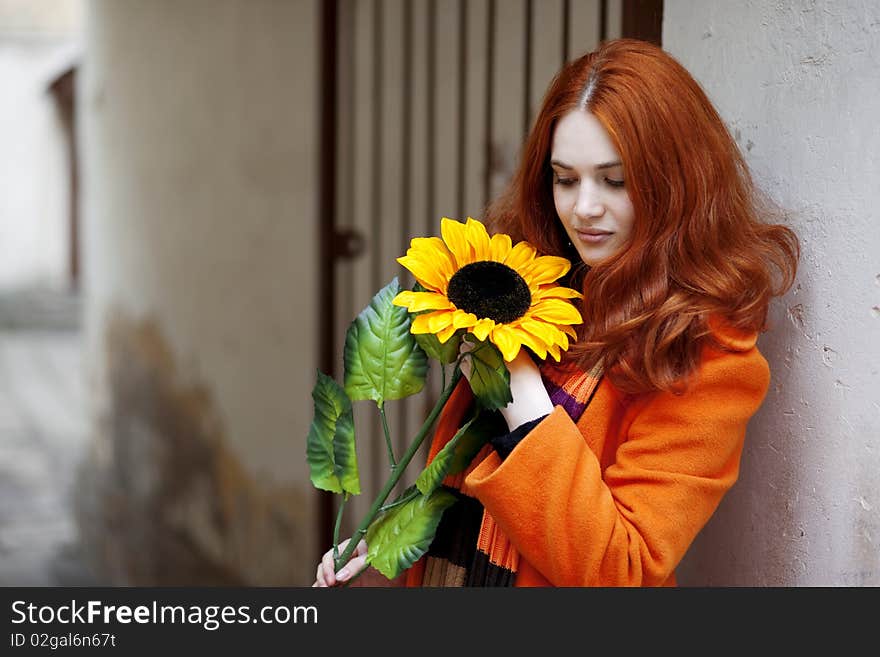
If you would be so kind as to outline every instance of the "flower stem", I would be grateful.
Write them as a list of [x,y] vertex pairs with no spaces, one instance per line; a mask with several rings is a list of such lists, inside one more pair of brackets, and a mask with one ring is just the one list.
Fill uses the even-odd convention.
[[343,499],[340,503],[334,528],[333,541],[333,551],[334,559],[338,559],[339,532],[344,509],[345,505],[349,498],[350,495],[347,491],[344,495]]
[[385,512],[391,509],[409,502],[416,498],[420,493],[419,489],[414,489],[411,493],[400,499],[385,505],[380,508],[380,512]]
[[355,532],[342,555],[335,560],[334,567],[337,572],[341,567],[348,562],[357,545],[366,533],[387,498],[398,482],[403,473],[418,450],[452,393],[462,376],[461,369],[457,365],[449,383],[443,390],[439,398],[419,431],[398,464],[392,467],[389,477]]
[[384,400],[378,404],[379,413],[382,420],[383,430],[388,451],[389,461],[392,468],[396,467],[396,463],[391,440],[390,431],[388,425],[384,404]]

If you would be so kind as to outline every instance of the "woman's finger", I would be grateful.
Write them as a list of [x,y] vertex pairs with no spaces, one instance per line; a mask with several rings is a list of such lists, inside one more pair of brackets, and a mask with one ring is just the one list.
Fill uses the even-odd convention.
[[321,563],[320,568],[327,586],[333,586],[335,583],[335,571],[333,553],[331,550],[324,554]]
[[[323,555],[317,570],[315,586],[323,586],[330,587],[334,586],[340,581],[345,581],[360,570],[365,565],[368,548],[366,541],[362,539],[357,545],[354,555],[347,564],[343,565],[337,574],[335,567],[335,561],[332,548]],[[345,538],[337,547],[340,554],[344,552],[350,540]]]
[[323,574],[323,568],[322,564],[319,564],[317,569],[315,581],[311,587],[325,587],[326,585],[325,580]]
[[326,587],[326,581],[324,575],[324,568],[323,563],[319,563],[317,567],[315,581],[312,586],[315,587]]
[[[460,368],[462,373],[469,382],[472,371],[472,358],[463,358],[461,361]],[[473,350],[473,344],[466,340],[462,340],[459,352],[461,356],[469,353]]]
[[364,567],[366,563],[366,555],[362,555],[353,558],[344,566],[340,570],[336,575],[336,580],[339,582],[344,582],[349,580],[354,575],[361,571]]
[[336,575],[336,580],[342,582],[347,581],[353,576],[359,572],[365,567],[367,558],[368,548],[366,541],[362,539],[358,544],[355,551],[355,556],[350,559],[348,563],[343,566]]

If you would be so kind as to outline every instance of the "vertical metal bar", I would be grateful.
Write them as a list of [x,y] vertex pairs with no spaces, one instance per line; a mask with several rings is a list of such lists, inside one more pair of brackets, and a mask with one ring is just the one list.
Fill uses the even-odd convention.
[[370,273],[372,289],[377,290],[382,286],[381,273],[380,250],[379,246],[382,241],[382,224],[381,220],[382,202],[381,184],[382,180],[383,113],[384,97],[383,81],[384,77],[383,64],[384,31],[383,0],[373,0],[373,46],[372,61],[373,75],[371,152],[372,169],[371,174],[372,195],[371,200],[371,233],[370,237],[371,251]]
[[457,218],[463,221],[465,211],[464,200],[465,178],[465,136],[466,112],[467,66],[468,44],[468,26],[466,0],[458,0],[460,45],[458,55],[458,104],[457,145],[456,198]]
[[494,63],[495,41],[495,27],[496,7],[495,0],[489,0],[487,25],[486,44],[487,51],[486,60],[486,101],[484,119],[485,158],[484,187],[483,205],[485,206],[489,203],[491,195],[491,181],[494,163],[493,158],[492,125],[492,119],[494,100]]
[[622,22],[621,31],[623,36],[649,41],[658,45],[662,45],[662,30],[663,0],[622,0]]
[[570,4],[570,0],[563,0],[562,17],[562,55],[560,67],[566,63],[570,56],[569,52],[570,48],[570,37],[569,33],[570,29],[570,15],[571,9]]
[[[429,0],[427,9],[426,62],[426,99],[427,103],[426,122],[427,139],[426,144],[426,173],[425,216],[426,236],[436,234],[439,220],[435,215],[436,193],[435,177],[436,173],[436,148],[437,132],[435,107],[436,99],[436,17],[437,9],[435,0]],[[423,397],[423,416],[427,417],[434,403],[434,395],[430,394],[430,387],[426,385]]]
[[401,93],[403,138],[401,144],[402,175],[400,204],[403,228],[400,244],[400,254],[404,255],[408,246],[413,227],[410,220],[412,166],[411,162],[412,118],[412,107],[411,103],[413,83],[412,59],[413,55],[413,14],[411,1],[404,1],[403,6],[402,37],[403,63]]
[[608,15],[608,11],[607,0],[600,0],[599,9],[599,37],[600,43],[606,40],[608,33],[607,27]]
[[[342,163],[345,172],[341,181],[346,185],[345,204],[342,214],[350,222],[354,216],[355,206],[355,190],[356,186],[355,167],[358,146],[355,132],[356,120],[356,113],[351,107],[343,115],[337,107],[338,118],[345,121],[347,140],[346,146],[347,151]],[[344,269],[345,279],[342,286],[337,286],[335,294],[344,294],[344,300],[339,306],[346,309],[347,315],[344,319],[353,319],[355,310],[355,268],[347,265]],[[343,79],[348,86],[349,97],[354,97],[355,85],[356,49],[353,44],[346,49],[347,57],[344,66],[349,75]],[[346,5],[347,9],[340,15],[345,22],[345,32],[347,38],[354,42],[356,21],[354,8],[349,0]]]
[[[325,374],[334,376],[335,303],[334,298],[336,284],[334,250],[336,208],[335,171],[336,167],[337,107],[337,0],[326,0],[322,3],[321,24],[321,81],[320,100],[319,199],[319,240],[318,289],[321,311],[318,317],[318,365]],[[315,536],[318,559],[323,552],[332,534],[334,522],[334,497],[332,493],[322,491],[319,495],[318,521],[319,529]]]
[[[342,174],[338,184],[345,185],[344,206],[336,218],[340,226],[352,230],[356,230],[355,209],[357,205],[358,176],[356,174],[356,163],[359,159],[359,150],[363,147],[358,144],[357,129],[357,113],[352,109],[358,100],[356,80],[357,68],[357,36],[356,32],[357,18],[354,0],[346,0],[340,3],[339,28],[337,39],[337,57],[344,51],[346,58],[338,70],[341,83],[339,88],[345,92],[348,105],[339,105],[340,99],[337,99],[339,121],[345,124],[345,150],[340,152]],[[353,260],[340,263],[336,293],[342,297],[338,307],[344,310],[344,315],[336,321],[342,320],[342,336],[346,333],[348,324],[356,315],[356,266]],[[350,518],[344,518],[344,524],[350,536],[352,529],[352,522]],[[341,361],[339,351],[336,352],[336,363]],[[344,341],[338,343],[339,350],[343,349]],[[357,503],[348,507],[357,509]]]
[[523,42],[524,44],[524,60],[523,64],[524,72],[523,99],[523,135],[524,139],[528,133],[531,121],[531,102],[532,68],[532,33],[531,26],[533,7],[533,0],[526,0],[524,10],[525,14]]
[[426,212],[425,221],[426,235],[434,234],[437,220],[434,216],[435,208],[435,170],[436,148],[436,119],[435,115],[436,89],[436,73],[435,69],[436,53],[436,0],[428,0],[426,47],[426,76],[427,106],[426,129],[427,133],[426,150]]
[[[382,211],[382,192],[383,100],[383,49],[384,45],[383,0],[373,0],[372,20],[373,24],[372,61],[372,131],[370,144],[371,154],[371,209],[369,242],[370,246],[370,271],[371,289],[375,292],[382,287],[381,275]],[[382,485],[385,437],[380,434],[381,428],[377,420],[370,424],[370,444],[372,448],[370,463],[370,472],[373,491],[379,491]]]
[[[403,3],[402,38],[402,48],[403,52],[401,91],[402,126],[401,153],[402,173],[400,189],[400,208],[402,227],[399,253],[405,255],[413,228],[410,219],[411,190],[412,178],[411,165],[412,119],[411,104],[413,81],[412,63],[413,51],[413,18],[412,3],[408,0]],[[407,402],[398,404],[398,449],[402,454],[409,442]],[[406,271],[401,282],[402,287],[408,287],[412,284]]]

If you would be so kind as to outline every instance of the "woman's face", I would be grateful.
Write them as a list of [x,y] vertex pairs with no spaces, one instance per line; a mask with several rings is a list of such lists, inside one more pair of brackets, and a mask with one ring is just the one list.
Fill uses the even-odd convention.
[[569,238],[585,264],[593,266],[622,250],[630,237],[634,222],[634,211],[624,180],[622,162],[606,130],[594,115],[584,110],[573,110],[560,119],[554,131],[551,149],[551,165],[553,169],[553,195],[557,214]]

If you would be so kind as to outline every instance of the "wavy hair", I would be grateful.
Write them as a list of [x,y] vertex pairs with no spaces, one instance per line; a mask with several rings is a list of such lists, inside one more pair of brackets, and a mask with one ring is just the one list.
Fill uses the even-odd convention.
[[[757,189],[739,148],[702,88],[679,62],[656,45],[628,38],[604,42],[598,49],[566,64],[552,80],[520,155],[518,166],[506,191],[487,208],[486,222],[493,229],[530,242],[545,254],[563,255],[576,262],[569,284],[583,287],[582,324],[578,341],[567,353],[586,369],[602,360],[608,377],[623,391],[633,393],[661,390],[681,391],[698,364],[701,347],[710,339],[709,316],[720,316],[736,330],[766,332],[770,298],[784,294],[794,282],[799,256],[799,242],[793,230],[772,220],[778,212]],[[591,112],[605,127],[621,157],[628,191],[636,216],[628,246],[615,256],[588,268],[570,246],[554,206],[550,161],[553,130],[562,116],[577,109]]]

